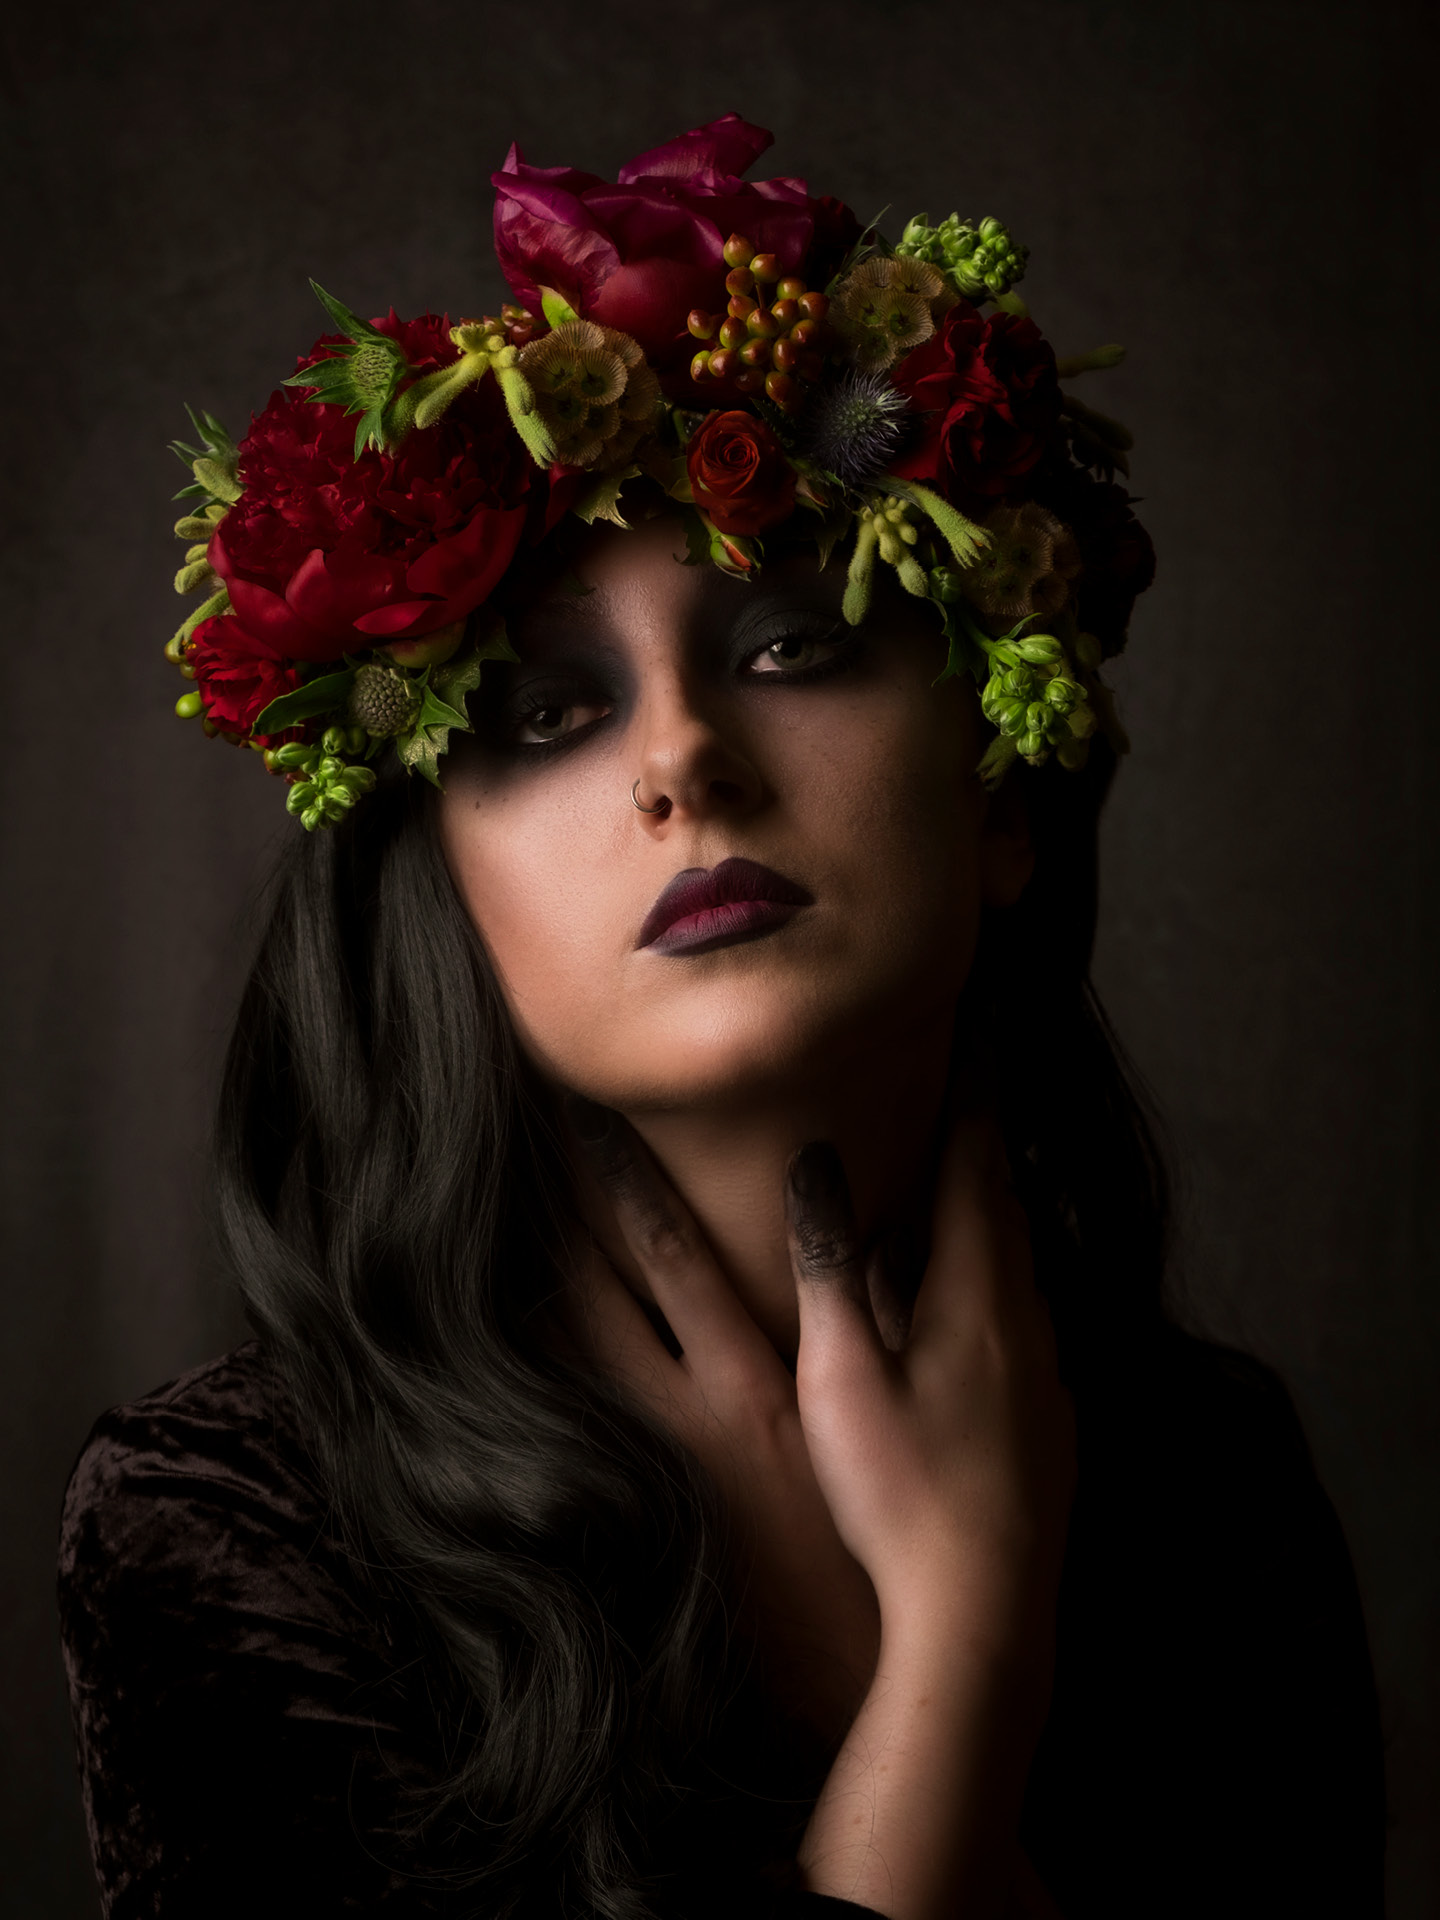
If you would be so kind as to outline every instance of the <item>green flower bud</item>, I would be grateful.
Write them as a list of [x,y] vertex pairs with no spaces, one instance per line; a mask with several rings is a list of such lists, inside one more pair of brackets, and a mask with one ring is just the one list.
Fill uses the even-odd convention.
[[1031,635],[1012,643],[1015,651],[1026,662],[1041,665],[1051,664],[1063,659],[1063,648],[1057,639],[1049,635]]
[[328,755],[337,756],[344,752],[347,738],[346,731],[335,725],[326,729],[321,740],[322,749]]
[[313,781],[301,781],[291,786],[286,796],[286,808],[292,814],[299,814],[315,801],[317,790]]
[[301,742],[290,742],[275,751],[275,758],[278,765],[287,770],[309,769],[315,756],[315,750]]
[[301,822],[307,831],[313,831],[325,822],[322,810],[317,806],[312,806],[305,809],[300,815]]
[[192,718],[203,714],[204,706],[201,694],[197,691],[190,691],[180,696],[175,705],[175,713],[182,718]]

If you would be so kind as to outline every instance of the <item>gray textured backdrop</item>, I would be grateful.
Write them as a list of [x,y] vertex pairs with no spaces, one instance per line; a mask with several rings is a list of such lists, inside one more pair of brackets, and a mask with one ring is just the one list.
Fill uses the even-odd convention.
[[488,250],[489,174],[515,136],[533,160],[599,170],[732,106],[782,133],[767,171],[801,171],[860,210],[1003,212],[1034,249],[1029,299],[1062,352],[1122,337],[1133,358],[1091,395],[1137,431],[1136,481],[1162,560],[1118,680],[1136,743],[1108,824],[1100,983],[1170,1117],[1187,1188],[1183,1280],[1193,1316],[1278,1364],[1296,1395],[1356,1554],[1382,1688],[1391,1768],[1394,1920],[1440,1912],[1437,1573],[1436,1111],[1433,584],[1434,315],[1424,227],[1434,47],[1418,5],[1015,0],[930,6],[895,0],[620,0],[601,5],[269,4],[206,8],[134,0],[102,10],[33,6],[10,35],[5,86],[7,510],[4,962],[7,1261],[0,1408],[4,1421],[0,1904],[8,1917],[93,1915],[52,1624],[49,1573],[59,1491],[92,1415],[228,1344],[235,1328],[198,1227],[207,1108],[245,942],[245,905],[282,826],[275,787],[244,757],[170,717],[177,684],[158,653],[174,623],[170,437],[188,398],[240,424],[319,328],[310,273],[362,310],[476,309],[500,296]]

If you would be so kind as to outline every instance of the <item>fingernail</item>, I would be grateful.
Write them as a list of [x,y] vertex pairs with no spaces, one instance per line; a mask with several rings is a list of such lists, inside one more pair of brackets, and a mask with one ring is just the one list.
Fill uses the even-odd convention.
[[848,1200],[847,1184],[842,1163],[835,1147],[830,1142],[816,1141],[802,1146],[792,1157],[789,1168],[789,1182],[797,1197],[811,1206],[838,1199]]
[[596,1144],[605,1139],[610,1132],[615,1116],[612,1111],[580,1095],[572,1093],[566,1096],[567,1111],[571,1126],[579,1138],[587,1144]]

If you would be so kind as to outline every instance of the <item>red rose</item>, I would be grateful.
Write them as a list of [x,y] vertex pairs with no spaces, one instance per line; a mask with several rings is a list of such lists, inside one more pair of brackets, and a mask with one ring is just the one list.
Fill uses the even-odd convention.
[[794,507],[795,474],[775,436],[762,421],[742,410],[711,413],[687,445],[687,469],[696,504],[707,512],[720,533],[745,536],[756,535],[788,518]]
[[204,621],[192,634],[186,657],[194,669],[195,684],[204,699],[207,716],[224,732],[248,735],[256,719],[271,701],[301,684],[301,674],[266,652],[258,651],[236,617],[221,614]]
[[799,273],[813,249],[818,267],[831,268],[860,232],[852,214],[835,200],[811,198],[803,181],[783,177],[749,184],[738,178],[772,142],[774,136],[731,113],[637,158],[620,170],[617,185],[575,169],[531,167],[513,146],[503,169],[496,174],[495,244],[502,269],[518,300],[538,313],[542,286],[558,291],[586,318],[631,334],[657,368],[667,371],[688,362],[695,344],[686,330],[687,314],[696,306],[713,309],[724,302],[723,242],[738,230],[760,251],[774,252],[784,272]]
[[[209,558],[230,591],[233,615],[257,656],[323,662],[396,639],[421,637],[466,616],[490,594],[515,551],[522,530],[532,470],[494,380],[487,379],[458,398],[435,428],[410,433],[395,452],[353,454],[355,422],[337,405],[312,403],[293,387],[275,394],[240,446],[240,473],[245,490],[210,542]],[[375,324],[398,339],[418,372],[455,360],[446,319],[431,315],[404,324],[392,316]],[[329,343],[322,341],[301,367],[324,357]]]
[[999,311],[986,318],[964,300],[945,314],[935,334],[909,354],[894,371],[893,380],[923,419],[922,431],[890,469],[899,477],[931,483],[947,496],[991,496],[1010,492],[1054,442],[1058,429],[1060,397],[1053,352],[1032,321]]

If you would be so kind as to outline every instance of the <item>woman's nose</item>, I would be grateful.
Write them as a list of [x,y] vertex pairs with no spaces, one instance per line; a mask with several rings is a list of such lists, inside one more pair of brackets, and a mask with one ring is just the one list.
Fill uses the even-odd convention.
[[699,819],[719,813],[743,813],[753,810],[763,798],[764,783],[743,741],[735,737],[733,729],[678,674],[648,688],[637,714],[637,737],[641,748],[635,765],[639,784],[632,795],[652,829],[669,820]]

